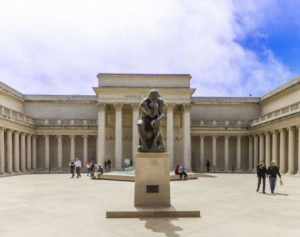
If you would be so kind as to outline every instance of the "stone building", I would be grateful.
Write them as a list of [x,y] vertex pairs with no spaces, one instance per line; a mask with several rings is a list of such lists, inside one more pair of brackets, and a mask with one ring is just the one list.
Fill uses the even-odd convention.
[[138,141],[138,133],[136,124],[139,116],[139,101],[153,88],[158,89],[165,102],[165,110],[166,118],[162,124],[162,136],[166,147],[171,157],[171,169],[177,164],[185,164],[187,168],[197,171],[204,171],[204,162],[209,159],[216,171],[224,172],[239,171],[253,171],[259,159],[264,158],[267,164],[272,160],[276,160],[282,173],[296,174],[300,172],[300,78],[295,79],[259,98],[215,97],[193,97],[194,89],[190,88],[191,75],[187,74],[98,74],[98,87],[93,88],[96,96],[70,95],[25,95],[0,82],[0,175],[26,172],[67,171],[69,159],[73,157],[79,157],[84,163],[91,159],[103,164],[109,158],[112,162],[112,168],[121,169],[125,159],[132,159],[134,164],[134,155]]

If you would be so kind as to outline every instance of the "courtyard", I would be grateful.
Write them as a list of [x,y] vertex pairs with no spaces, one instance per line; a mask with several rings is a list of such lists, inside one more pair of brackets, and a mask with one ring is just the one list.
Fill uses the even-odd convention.
[[232,237],[251,236],[300,236],[299,222],[300,218],[300,176],[283,176],[284,185],[280,186],[278,181],[276,195],[271,195],[267,184],[267,194],[256,193],[256,174],[204,174],[196,180],[171,182],[172,205],[175,209],[194,210],[201,210],[201,218],[172,218],[114,219],[105,219],[105,212],[109,210],[125,210],[132,209],[133,201],[134,182],[128,182],[97,180],[90,180],[84,173],[80,179],[70,179],[68,174],[35,174],[31,175],[22,175],[0,178],[0,237],[28,236],[32,237],[39,236],[50,237],[63,236],[104,236],[108,237],[119,236],[207,236],[228,236]]

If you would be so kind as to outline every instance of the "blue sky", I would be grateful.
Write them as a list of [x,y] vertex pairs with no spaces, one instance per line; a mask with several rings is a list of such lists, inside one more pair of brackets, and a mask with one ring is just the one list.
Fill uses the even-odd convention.
[[120,73],[190,73],[192,77],[191,86],[197,88],[195,96],[261,96],[288,81],[300,75],[300,1],[296,0],[129,0],[82,0],[40,0],[0,0],[0,80],[23,93],[30,94],[94,94],[92,87],[98,85],[96,76],[99,72]]

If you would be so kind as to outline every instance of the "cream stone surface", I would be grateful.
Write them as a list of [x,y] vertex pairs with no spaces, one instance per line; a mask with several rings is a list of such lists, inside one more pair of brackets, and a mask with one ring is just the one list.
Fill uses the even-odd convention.
[[[146,207],[165,206],[167,207],[171,205],[170,188],[170,177],[169,175],[170,171],[169,167],[170,161],[169,153],[143,153],[137,152],[135,160],[135,175],[134,206],[139,207]],[[146,191],[148,185],[153,185],[158,186],[158,192],[150,193]]]
[[[209,160],[212,168],[219,172],[247,172],[254,170],[259,159],[263,159],[268,163],[272,160],[276,160],[281,171],[296,174],[300,173],[300,128],[300,77],[296,78],[259,98],[245,97],[193,97],[194,89],[190,87],[191,74],[109,74],[101,73],[97,75],[98,87],[93,88],[95,95],[24,95],[0,81],[0,175],[14,173],[25,173],[31,170],[40,172],[52,170],[63,172],[68,171],[68,162],[75,155],[83,161],[92,160],[103,165],[105,160],[111,160],[113,169],[123,169],[125,159],[129,159],[133,165],[135,153],[138,142],[138,136],[136,124],[139,116],[138,106],[140,102],[151,89],[158,89],[165,102],[164,112],[167,118],[162,122],[161,131],[163,141],[170,155],[170,168],[174,169],[176,165],[183,164],[190,170],[201,172],[205,171],[205,161]],[[57,140],[60,135],[62,140]]]
[[171,182],[172,205],[179,210],[201,209],[201,218],[161,218],[155,219],[151,218],[131,219],[106,219],[106,210],[128,210],[133,209],[134,189],[134,183],[113,181],[97,180],[93,181],[84,176],[80,179],[70,179],[68,174],[43,174],[39,175],[23,175],[0,178],[0,232],[2,237],[15,237],[24,236],[39,237],[68,236],[77,237],[98,235],[112,237],[128,236],[159,237],[174,237],[178,236],[193,237],[203,236],[208,237],[228,236],[233,237],[263,237],[267,236],[278,237],[295,237],[300,235],[299,221],[300,217],[300,178],[297,176],[283,175],[284,186],[276,186],[276,195],[271,195],[268,185],[266,195],[255,192],[257,180],[255,174],[207,174],[196,180]]

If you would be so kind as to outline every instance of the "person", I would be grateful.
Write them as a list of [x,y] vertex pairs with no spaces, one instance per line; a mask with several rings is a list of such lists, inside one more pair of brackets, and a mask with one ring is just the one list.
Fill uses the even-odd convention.
[[69,178],[73,178],[75,174],[75,163],[74,158],[71,158],[70,163],[69,161],[70,172],[72,176]]
[[207,172],[210,172],[210,161],[208,159],[206,162],[206,166]]
[[107,162],[107,171],[108,173],[111,169],[111,160],[108,159]]
[[93,167],[92,165],[93,168],[91,170],[91,176],[90,174],[92,180],[93,179],[95,178],[95,172],[97,171],[98,165],[93,163]]
[[77,177],[76,178],[82,177],[81,176],[80,170],[82,165],[80,160],[78,159],[80,158],[76,158],[74,163],[76,171]]
[[187,179],[187,175],[186,170],[184,165],[182,165],[181,167],[180,165],[179,171],[180,181],[182,178],[183,175],[185,180]]
[[89,160],[86,165],[87,171],[87,175],[88,177],[91,172],[90,167],[91,169],[91,163]]
[[108,170],[108,161],[106,159],[104,162],[104,167],[107,172]]
[[275,189],[277,177],[277,174],[281,180],[281,175],[279,171],[278,166],[276,166],[276,162],[273,160],[272,159],[271,164],[268,168],[267,172],[269,180],[271,192],[273,194]]
[[97,166],[97,169],[94,176],[94,179],[96,179],[103,174],[103,169],[100,164]]
[[265,184],[266,176],[267,172],[266,167],[263,160],[261,159],[258,165],[257,166],[257,176],[258,180],[257,189],[256,191],[258,192],[260,188],[261,182],[262,179],[263,183],[263,192],[265,195]]
[[179,165],[176,165],[175,171],[175,175],[179,175],[180,174]]

